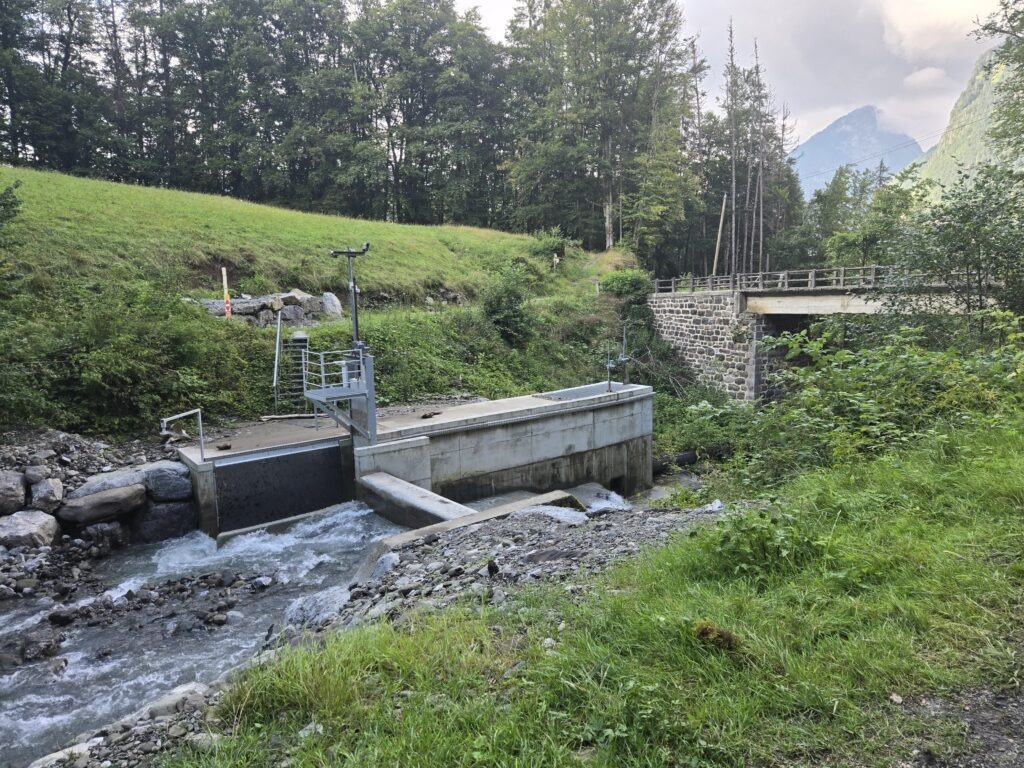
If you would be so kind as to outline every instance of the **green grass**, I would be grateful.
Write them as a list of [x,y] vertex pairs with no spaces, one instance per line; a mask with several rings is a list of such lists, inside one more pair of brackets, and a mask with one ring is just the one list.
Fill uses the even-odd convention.
[[21,212],[11,227],[13,262],[28,275],[34,290],[49,290],[71,276],[102,281],[131,279],[164,280],[170,287],[216,290],[220,284],[220,266],[228,267],[233,288],[256,290],[300,288],[308,291],[341,290],[347,285],[346,262],[328,257],[328,250],[371,243],[370,255],[358,263],[360,286],[369,294],[388,293],[394,300],[422,298],[431,288],[442,286],[472,295],[490,280],[493,274],[517,259],[530,259],[534,238],[466,227],[401,225],[298,212],[220,197],[92,180],[50,172],[0,166],[0,187],[20,179]]
[[[508,614],[477,606],[413,616],[405,626],[378,624],[327,637],[320,646],[287,650],[272,664],[250,671],[229,693],[221,711],[230,733],[213,754],[187,754],[168,760],[169,767],[274,766],[287,757],[291,766],[588,766],[893,765],[920,744],[940,753],[963,747],[953,728],[925,721],[888,698],[895,692],[909,704],[916,696],[980,684],[1002,687],[1020,683],[1019,614],[1023,594],[1024,416],[1002,428],[936,435],[914,450],[798,478],[783,489],[776,518],[749,516],[676,539],[588,582],[584,598],[574,601],[558,586],[532,590]],[[296,733],[313,720],[324,732],[302,740]]]

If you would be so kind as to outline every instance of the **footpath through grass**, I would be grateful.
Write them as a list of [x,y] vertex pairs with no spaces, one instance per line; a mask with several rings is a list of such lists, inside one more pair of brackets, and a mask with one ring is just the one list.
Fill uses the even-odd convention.
[[[974,685],[1015,686],[1020,681],[1019,618],[1024,589],[1024,417],[1017,415],[1006,424],[932,436],[912,450],[801,477],[783,487],[777,507],[732,518],[676,540],[592,581],[586,597],[575,602],[556,586],[529,592],[507,614],[479,606],[414,616],[401,628],[383,623],[328,637],[321,647],[286,650],[274,664],[248,673],[229,695],[222,713],[234,732],[211,754],[183,755],[169,762],[178,768],[205,766],[317,766],[514,766],[893,765],[923,742],[938,753],[962,747],[952,730],[919,720],[910,704],[916,695]],[[313,720],[324,728],[302,739],[298,732]]]

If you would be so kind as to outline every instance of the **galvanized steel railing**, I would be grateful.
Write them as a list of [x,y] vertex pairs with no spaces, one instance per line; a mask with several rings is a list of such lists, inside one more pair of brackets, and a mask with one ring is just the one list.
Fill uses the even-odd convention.
[[[840,267],[753,273],[743,273],[719,276],[693,276],[654,280],[654,293],[725,291],[755,292],[760,291],[829,291],[844,290],[857,291],[883,289],[911,285],[922,288],[945,288],[949,286],[948,282],[934,280],[921,273],[911,273],[896,267],[884,265],[873,265],[860,267]],[[966,278],[967,274],[954,276]]]

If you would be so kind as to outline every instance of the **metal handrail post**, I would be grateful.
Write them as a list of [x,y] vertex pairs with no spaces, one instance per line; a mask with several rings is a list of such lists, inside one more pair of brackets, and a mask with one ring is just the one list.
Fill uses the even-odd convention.
[[172,416],[161,419],[161,432],[167,432],[167,424],[192,415],[197,416],[200,457],[201,462],[205,463],[204,435],[201,408],[196,408]]

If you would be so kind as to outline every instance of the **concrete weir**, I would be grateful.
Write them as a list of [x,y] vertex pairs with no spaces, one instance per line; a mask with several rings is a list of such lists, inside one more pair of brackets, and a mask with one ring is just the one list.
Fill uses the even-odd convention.
[[362,499],[384,516],[404,526],[417,527],[444,522],[474,512],[460,503],[515,490],[544,493],[595,481],[626,496],[652,485],[653,390],[649,387],[612,382],[518,397],[459,405],[439,411],[415,412],[379,419],[376,445],[355,445],[346,431],[332,427],[316,430],[311,422],[277,424],[233,437],[231,448],[210,453],[202,461],[196,448],[181,449],[182,459],[190,466],[204,530],[214,536],[257,526],[268,526],[345,501]]

